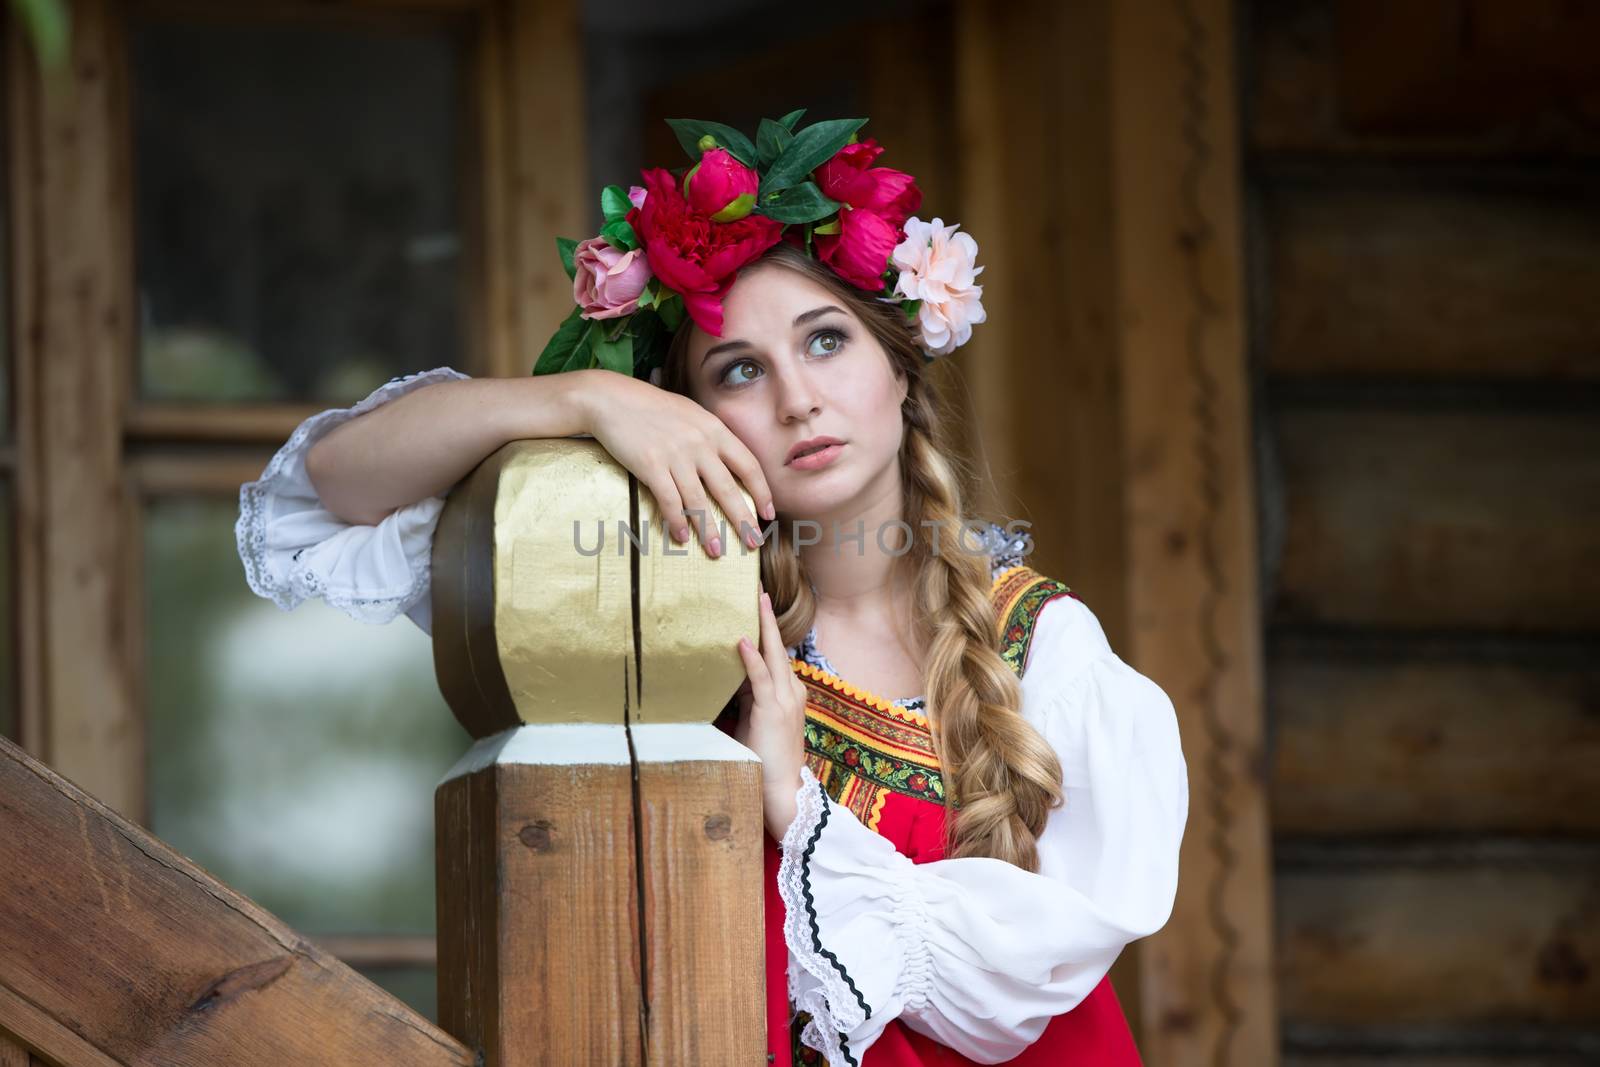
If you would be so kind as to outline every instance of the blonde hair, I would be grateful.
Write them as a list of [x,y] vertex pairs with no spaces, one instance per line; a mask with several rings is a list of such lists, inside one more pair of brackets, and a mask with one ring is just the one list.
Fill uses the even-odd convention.
[[[925,680],[928,715],[946,786],[946,857],[986,856],[1000,859],[1029,871],[1037,871],[1037,838],[1061,796],[1062,767],[1053,749],[1020,712],[1021,690],[1017,676],[1000,655],[988,556],[968,551],[933,551],[933,545],[959,545],[964,532],[961,481],[966,469],[951,450],[937,415],[936,396],[911,324],[897,304],[878,301],[793,245],[780,242],[754,262],[790,269],[826,288],[852,311],[888,355],[892,369],[907,377],[909,388],[902,409],[905,431],[901,451],[902,517],[912,530],[913,545],[895,561],[898,575],[914,578],[914,647],[926,648]],[[802,641],[814,621],[816,603],[800,555],[789,549],[781,520],[761,551],[761,575],[787,646]],[[687,355],[692,323],[687,319],[674,336],[662,371],[663,387],[690,396]]]

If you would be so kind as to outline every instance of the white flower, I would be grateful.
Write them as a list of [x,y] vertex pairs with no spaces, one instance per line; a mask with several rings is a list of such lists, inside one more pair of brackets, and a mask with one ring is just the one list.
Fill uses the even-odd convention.
[[922,346],[933,356],[946,355],[970,339],[972,326],[985,320],[986,314],[980,299],[983,287],[973,281],[984,268],[974,266],[979,246],[968,233],[957,233],[958,225],[944,226],[940,217],[927,223],[913,216],[904,223],[906,239],[893,250],[890,261],[900,271],[895,291],[904,298],[921,301],[918,312]]

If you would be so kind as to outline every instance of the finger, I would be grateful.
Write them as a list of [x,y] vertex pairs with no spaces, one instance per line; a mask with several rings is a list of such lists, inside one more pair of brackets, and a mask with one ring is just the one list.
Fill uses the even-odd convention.
[[720,461],[708,463],[701,471],[702,481],[712,492],[720,506],[731,522],[734,531],[732,535],[752,549],[759,546],[759,522],[747,503],[743,493],[729,471]]
[[714,557],[721,554],[721,541],[711,508],[708,502],[698,469],[691,467],[674,468],[674,474],[683,502],[683,510],[698,531],[701,541],[709,555]]
[[787,650],[783,644],[781,635],[771,603],[770,595],[763,592],[761,596],[762,602],[761,620],[762,642],[762,652],[767,661],[769,671],[775,676],[793,675],[788,662]]
[[759,462],[745,444],[730,429],[724,436],[720,455],[724,463],[739,479],[748,490],[755,501],[757,509],[763,517],[770,520],[775,517],[775,507],[771,491]]
[[688,526],[681,517],[682,501],[675,484],[668,471],[663,471],[659,474],[653,474],[645,484],[655,498],[658,512],[664,527],[677,540],[681,543],[687,540]]
[[753,643],[746,637],[741,637],[737,647],[745,667],[752,695],[752,703],[771,703],[775,697],[771,672]]

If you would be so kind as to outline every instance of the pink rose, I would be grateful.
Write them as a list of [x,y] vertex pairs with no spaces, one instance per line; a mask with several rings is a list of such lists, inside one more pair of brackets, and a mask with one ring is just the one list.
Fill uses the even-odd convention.
[[628,198],[633,207],[638,208],[642,208],[647,191],[643,186],[635,185],[629,187],[628,194]]
[[875,212],[865,209],[854,209],[845,204],[839,212],[840,233],[836,235],[815,235],[814,242],[817,258],[826,263],[843,279],[860,288],[876,293],[884,289],[883,275],[900,236],[896,227]]
[[588,319],[610,319],[628,315],[637,309],[638,301],[652,274],[645,253],[640,249],[622,252],[600,237],[593,237],[580,242],[574,250],[574,300],[582,308],[581,317]]
[[957,233],[958,225],[945,226],[939,217],[928,222],[912,217],[904,223],[905,240],[892,250],[892,262],[900,270],[894,293],[905,299],[919,300],[918,321],[922,346],[932,356],[945,356],[970,339],[972,326],[986,320],[981,300],[983,286],[975,283],[975,277],[985,269],[974,264],[979,247],[967,233]]
[[684,181],[684,193],[692,210],[717,222],[733,222],[748,216],[754,206],[759,180],[754,170],[740,163],[724,149],[718,148],[705,152],[698,163],[686,174]]

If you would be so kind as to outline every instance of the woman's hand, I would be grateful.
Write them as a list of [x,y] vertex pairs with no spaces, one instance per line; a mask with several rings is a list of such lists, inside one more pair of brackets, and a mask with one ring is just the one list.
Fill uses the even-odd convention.
[[747,681],[739,692],[740,718],[733,737],[756,753],[762,762],[765,821],[769,835],[780,841],[796,815],[796,795],[801,783],[800,770],[804,757],[804,728],[805,686],[792,669],[768,595],[763,591],[760,598],[761,649],[757,650],[744,636],[737,645],[747,673]]
[[689,515],[699,524],[701,540],[710,556],[719,556],[724,549],[708,503],[708,489],[730,522],[731,536],[745,535],[745,544],[754,550],[760,544],[760,523],[738,489],[742,481],[765,519],[776,517],[772,496],[758,461],[745,445],[717,417],[691,399],[628,376],[608,371],[574,372],[589,375],[582,398],[590,434],[653,493],[661,514],[680,543],[690,538]]

